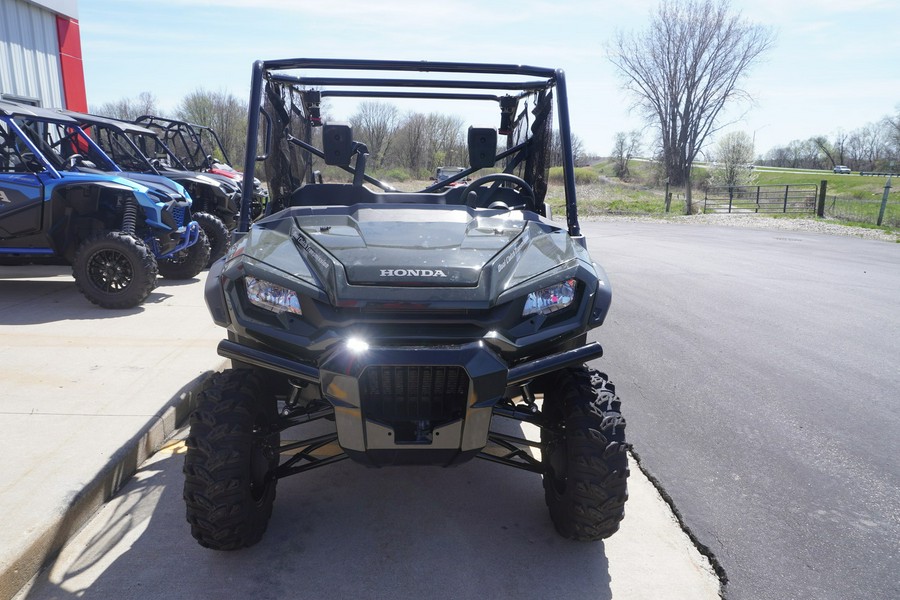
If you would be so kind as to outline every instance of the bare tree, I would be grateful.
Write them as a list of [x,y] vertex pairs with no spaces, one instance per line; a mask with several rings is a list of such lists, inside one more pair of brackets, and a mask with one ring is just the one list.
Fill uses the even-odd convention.
[[711,181],[712,185],[733,186],[752,185],[755,179],[751,164],[754,156],[754,148],[751,136],[745,132],[740,131],[727,133],[719,139],[715,148],[714,157],[717,164],[712,173]]
[[858,130],[857,159],[861,168],[874,170],[878,169],[879,162],[888,152],[887,148],[888,142],[887,135],[887,131],[876,124],[869,123]]
[[824,136],[816,136],[810,139],[814,142],[822,156],[827,160],[831,167],[842,164],[841,160],[837,158],[838,154],[832,142],[828,140],[828,138]]
[[624,78],[624,87],[635,95],[637,106],[643,110],[647,121],[657,127],[667,176],[672,185],[686,185],[686,211],[691,211],[690,167],[710,134],[721,128],[717,121],[720,111],[730,102],[750,97],[738,85],[759,58],[775,41],[770,30],[742,19],[740,13],[732,14],[727,0],[662,0],[646,31],[631,35],[619,34],[609,52],[610,60]]
[[892,171],[896,172],[900,162],[900,105],[898,105],[896,114],[885,116],[882,121],[882,125],[885,131],[886,141],[887,158],[889,162],[888,166]]
[[354,136],[366,144],[373,162],[373,167],[382,167],[389,150],[399,122],[399,112],[396,106],[385,102],[369,101],[359,103],[356,112],[349,120],[354,129]]
[[96,107],[90,107],[92,113],[117,119],[131,121],[145,114],[159,114],[157,98],[150,92],[146,91],[133,98],[123,98],[116,101],[104,103]]
[[397,134],[398,142],[397,146],[398,162],[414,176],[419,175],[421,170],[427,165],[424,159],[427,155],[429,144],[427,126],[427,117],[420,113],[410,113],[405,116]]
[[246,143],[247,117],[247,103],[239,99],[232,94],[224,91],[212,92],[200,88],[184,97],[177,110],[178,117],[183,120],[212,128],[220,139],[228,158],[233,161],[242,162]]
[[463,140],[463,119],[457,116],[444,115],[437,113],[425,114],[412,112],[405,115],[396,133],[394,148],[390,158],[391,162],[405,168],[414,176],[419,176],[432,171],[438,166],[448,166],[456,163],[465,164],[465,144]]
[[612,156],[614,163],[614,169],[615,175],[621,179],[629,179],[630,173],[628,166],[628,161],[639,151],[641,138],[640,132],[635,130],[628,133],[622,132],[618,132],[615,137],[615,141]]
[[462,133],[464,121],[462,117],[432,113],[427,116],[427,130],[430,143],[429,162],[428,167],[430,172],[438,166],[446,166],[467,163],[465,156],[465,146]]
[[[563,166],[562,140],[558,130],[554,129],[551,136],[550,157],[550,166]],[[585,152],[583,142],[576,134],[571,133],[571,144],[574,166],[584,166],[585,158]]]

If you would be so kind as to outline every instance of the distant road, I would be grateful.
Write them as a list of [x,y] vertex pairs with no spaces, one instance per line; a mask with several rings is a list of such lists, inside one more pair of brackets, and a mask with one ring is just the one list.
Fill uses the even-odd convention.
[[[782,168],[763,166],[753,168],[759,171],[795,174],[809,174],[817,176],[832,175],[832,171],[817,169],[800,169]],[[693,167],[707,169],[710,167],[709,163],[701,162],[695,162]],[[629,160],[641,162],[656,162],[652,159],[640,158],[633,158]]]

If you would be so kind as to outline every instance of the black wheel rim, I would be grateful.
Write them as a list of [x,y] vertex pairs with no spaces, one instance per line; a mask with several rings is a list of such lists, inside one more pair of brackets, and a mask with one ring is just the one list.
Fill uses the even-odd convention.
[[133,265],[126,255],[114,249],[104,249],[93,253],[87,263],[87,272],[90,282],[98,289],[107,293],[121,293],[133,282],[135,274]]

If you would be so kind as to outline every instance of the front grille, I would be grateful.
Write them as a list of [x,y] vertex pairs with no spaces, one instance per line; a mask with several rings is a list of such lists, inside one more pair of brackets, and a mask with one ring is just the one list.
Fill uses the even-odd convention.
[[448,422],[463,417],[468,394],[469,380],[464,368],[456,366],[371,366],[366,368],[360,379],[360,389],[363,412],[367,418],[388,423],[424,421],[430,422],[432,426]]
[[171,214],[178,228],[185,224],[185,216],[187,209],[186,207],[177,205],[172,207]]

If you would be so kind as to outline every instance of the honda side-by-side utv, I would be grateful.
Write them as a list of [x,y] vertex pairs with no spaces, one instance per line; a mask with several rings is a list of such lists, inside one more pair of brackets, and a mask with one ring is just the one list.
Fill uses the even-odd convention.
[[[0,100],[0,263],[7,265],[58,262],[72,265],[76,285],[88,300],[104,308],[130,308],[143,302],[156,286],[158,274],[171,279],[190,279],[200,273],[208,261],[209,245],[199,224],[191,219],[191,198],[182,186],[161,176],[140,174],[140,182],[125,176],[71,118],[55,111]],[[103,163],[105,172],[95,167]]]
[[[193,219],[198,222],[205,233],[210,245],[209,265],[224,255],[230,242],[230,231],[236,228],[238,220],[240,186],[194,171],[178,168],[170,151],[156,135],[155,131],[133,123],[100,116],[69,111],[62,112],[78,121],[82,128],[123,171],[163,176],[178,183],[188,190],[192,199]],[[149,155],[144,152],[147,147],[152,149]]]
[[[214,321],[228,331],[217,352],[233,365],[210,379],[192,415],[184,465],[186,514],[193,536],[205,547],[226,551],[256,544],[266,532],[279,479],[348,458],[364,465],[458,465],[476,457],[540,474],[550,516],[560,535],[577,540],[599,540],[614,534],[623,518],[628,474],[624,421],[614,387],[606,375],[584,364],[602,356],[601,346],[586,334],[603,323],[611,303],[611,285],[603,269],[591,259],[579,228],[565,76],[562,70],[514,65],[407,61],[291,59],[256,62],[253,66],[245,176],[253,178],[257,163],[263,161],[270,192],[270,215],[250,224],[251,189],[243,189],[241,223],[229,253],[210,269],[204,293]],[[327,97],[422,100],[428,112],[444,102],[490,108],[500,127],[469,127],[467,168],[415,192],[400,192],[366,173],[367,145],[347,125],[321,123],[320,102]],[[565,222],[552,220],[546,201],[554,108],[562,149]],[[541,439],[530,439],[491,424],[496,418],[538,426]],[[319,168],[348,173],[345,182],[324,182]],[[257,156],[258,140],[264,139],[264,157]]]

